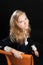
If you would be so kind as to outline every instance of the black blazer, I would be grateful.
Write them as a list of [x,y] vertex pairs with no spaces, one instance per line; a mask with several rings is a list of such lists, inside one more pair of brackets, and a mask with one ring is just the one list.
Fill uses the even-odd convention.
[[34,43],[32,39],[30,38],[26,39],[28,40],[28,45],[25,46],[25,44],[20,45],[20,44],[15,41],[16,42],[11,42],[10,38],[8,37],[7,37],[1,41],[0,42],[0,46],[2,46],[1,50],[2,48],[4,51],[4,47],[7,46],[11,47],[17,50],[24,52],[28,54],[31,53],[32,49],[31,50],[31,45],[35,44]]

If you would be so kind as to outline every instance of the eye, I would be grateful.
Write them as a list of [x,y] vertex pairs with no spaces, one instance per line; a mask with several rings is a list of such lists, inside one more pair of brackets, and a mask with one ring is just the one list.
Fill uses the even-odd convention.
[[21,24],[23,21],[20,21]]

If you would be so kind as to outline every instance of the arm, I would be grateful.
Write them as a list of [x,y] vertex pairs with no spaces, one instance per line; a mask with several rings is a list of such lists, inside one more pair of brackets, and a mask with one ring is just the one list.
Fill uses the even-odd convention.
[[31,46],[33,51],[34,51],[34,54],[38,57],[39,57],[39,53],[35,45],[34,44]]
[[39,57],[39,53],[37,48],[34,43],[36,43],[31,39],[29,39],[29,43],[31,44],[29,44],[34,52],[34,54],[38,57]]
[[25,54],[23,52],[19,51],[8,46],[5,46],[4,49],[6,52],[11,52],[15,57],[20,58],[22,59],[22,55],[20,54]]
[[3,40],[0,42],[0,45],[1,49],[6,51],[7,52],[11,52],[15,57],[19,58],[23,57],[21,55],[21,53],[24,53],[15,49],[15,45],[13,49],[12,46],[14,46],[10,44],[12,43],[8,38]]

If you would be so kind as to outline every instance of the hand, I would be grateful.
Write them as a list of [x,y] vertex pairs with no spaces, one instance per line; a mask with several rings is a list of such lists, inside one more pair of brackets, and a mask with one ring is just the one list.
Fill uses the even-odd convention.
[[39,57],[39,52],[37,50],[34,52],[37,57]]
[[17,58],[21,58],[22,60],[22,55],[20,54],[25,54],[23,52],[13,49],[12,51],[13,55]]

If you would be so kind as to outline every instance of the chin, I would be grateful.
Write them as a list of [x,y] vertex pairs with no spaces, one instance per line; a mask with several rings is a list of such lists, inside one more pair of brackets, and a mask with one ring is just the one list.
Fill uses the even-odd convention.
[[27,29],[28,29],[28,27],[24,28]]

